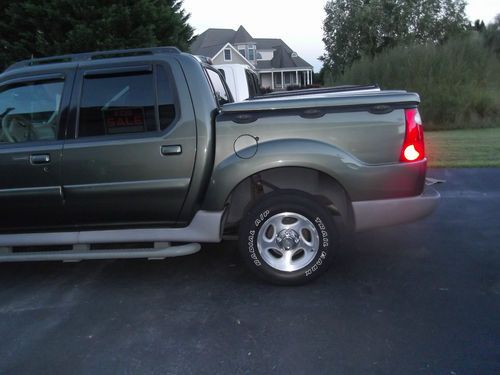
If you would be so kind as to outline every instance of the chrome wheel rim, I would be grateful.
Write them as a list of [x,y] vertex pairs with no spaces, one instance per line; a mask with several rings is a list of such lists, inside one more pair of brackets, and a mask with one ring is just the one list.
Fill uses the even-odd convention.
[[300,269],[308,265],[314,259],[318,252],[319,246],[319,235],[317,230],[313,223],[307,218],[299,214],[291,212],[284,212],[273,216],[264,222],[258,233],[257,240],[257,247],[260,255],[264,262],[275,269],[286,272],[292,272]]

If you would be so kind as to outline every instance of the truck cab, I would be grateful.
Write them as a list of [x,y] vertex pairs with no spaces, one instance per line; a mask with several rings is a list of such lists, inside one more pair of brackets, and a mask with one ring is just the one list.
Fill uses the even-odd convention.
[[[206,145],[213,142],[213,120],[220,101],[226,103],[233,101],[218,70],[200,64],[192,56],[182,54],[175,48],[164,48],[152,51],[134,50],[64,56],[15,64],[0,76],[0,173],[5,177],[0,180],[0,202],[3,214],[0,218],[0,232],[15,232],[165,225],[171,226],[180,225],[191,219],[190,194],[199,195],[195,166],[209,173],[212,147]],[[196,69],[199,77],[208,77],[190,83],[174,77],[183,77],[185,70]],[[191,98],[189,84],[205,94]],[[207,134],[201,137],[204,128]]]

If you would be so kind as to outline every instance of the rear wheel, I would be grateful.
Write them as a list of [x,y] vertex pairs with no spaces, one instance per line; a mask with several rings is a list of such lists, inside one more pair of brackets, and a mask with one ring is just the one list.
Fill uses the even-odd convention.
[[239,249],[242,257],[250,269],[266,280],[275,284],[288,285],[302,284],[312,280],[324,273],[332,261],[332,253],[337,244],[337,233],[331,213],[322,205],[311,196],[302,192],[291,190],[277,190],[263,197],[243,218],[240,226],[239,241]]

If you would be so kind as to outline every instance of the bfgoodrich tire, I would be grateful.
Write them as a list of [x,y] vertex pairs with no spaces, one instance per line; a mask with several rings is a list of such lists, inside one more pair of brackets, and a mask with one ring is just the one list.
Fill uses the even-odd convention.
[[294,285],[303,284],[313,280],[325,272],[331,263],[333,252],[338,242],[338,237],[335,225],[331,213],[310,195],[294,190],[277,190],[264,196],[254,207],[250,209],[241,221],[239,235],[239,251],[246,265],[259,276],[269,282],[281,285]]

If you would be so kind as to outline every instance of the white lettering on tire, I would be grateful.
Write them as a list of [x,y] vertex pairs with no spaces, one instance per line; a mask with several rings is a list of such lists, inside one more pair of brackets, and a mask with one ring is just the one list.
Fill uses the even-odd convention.
[[322,246],[325,250],[327,248],[329,244],[328,233],[326,230],[326,226],[325,226],[322,221],[318,216],[315,220],[315,221],[318,226],[319,227],[322,239]]
[[248,247],[250,255],[250,257],[253,261],[256,266],[259,267],[261,266],[261,263],[257,257],[257,256],[255,252],[254,243],[255,232],[254,230],[250,230],[249,232],[248,241]]
[[326,252],[323,251],[320,255],[320,256],[314,265],[309,269],[305,271],[305,276],[311,276],[314,272],[318,270],[318,269],[323,263],[323,262],[327,255]]
[[269,210],[267,210],[263,212],[259,215],[259,217],[255,220],[254,225],[255,223],[255,227],[259,227],[260,224],[266,219],[269,214]]
[[[324,250],[328,249],[329,242],[328,233],[324,224],[320,217],[316,217],[315,222],[318,227],[321,234],[321,238],[322,242],[321,243]],[[305,271],[305,275],[306,277],[310,276],[319,269],[319,268],[323,263],[326,258],[327,254],[325,251],[322,251],[319,257],[313,266]]]

